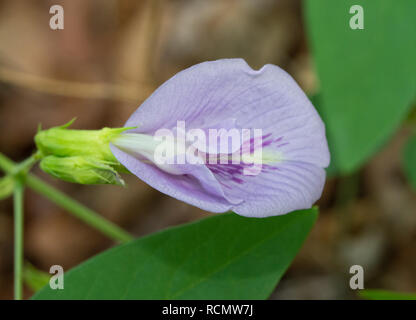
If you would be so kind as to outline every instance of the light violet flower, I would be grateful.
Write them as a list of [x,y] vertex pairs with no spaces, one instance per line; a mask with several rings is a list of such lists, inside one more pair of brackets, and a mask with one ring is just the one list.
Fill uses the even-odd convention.
[[[215,212],[225,212],[231,210],[243,216],[262,217],[284,214],[295,210],[309,208],[321,195],[325,181],[325,169],[329,164],[329,156],[324,124],[312,104],[294,80],[283,70],[273,65],[266,65],[259,70],[252,70],[243,59],[225,59],[198,64],[180,72],[160,86],[134,113],[126,123],[125,127],[136,127],[120,134],[109,146],[117,160],[136,176],[161,192],[208,211]],[[161,147],[161,141],[158,137],[162,129],[175,134],[173,140],[164,144],[168,161],[162,162],[156,159],[157,149]],[[232,131],[242,133],[241,139],[231,145],[217,145],[221,139]],[[213,129],[223,132],[214,140],[195,139],[201,132],[206,134]],[[236,162],[229,160],[235,155],[239,155]],[[188,153],[189,148],[196,152]],[[213,158],[218,161],[206,161]]]

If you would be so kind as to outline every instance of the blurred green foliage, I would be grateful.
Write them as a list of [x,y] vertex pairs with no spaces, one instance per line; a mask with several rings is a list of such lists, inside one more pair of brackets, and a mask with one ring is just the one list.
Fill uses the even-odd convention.
[[412,0],[395,1],[391,0],[381,1],[363,1],[361,4],[364,10],[364,29],[351,29],[348,22],[353,15],[349,13],[351,6],[359,4],[355,1],[312,0],[304,2],[307,30],[320,82],[321,113],[326,123],[330,142],[331,154],[336,160],[337,166],[341,173],[348,173],[358,168],[389,138],[405,117],[415,96],[416,90],[416,41],[409,40],[409,32],[416,29],[416,20],[414,16],[416,9],[416,1]]
[[416,191],[416,135],[413,135],[408,141],[404,149],[403,158],[402,156],[403,162],[403,168],[409,182]]
[[6,199],[7,198],[12,195],[14,188],[15,182],[14,184],[14,179],[11,175],[7,175],[1,178],[0,179],[0,200]]
[[50,279],[51,275],[45,272],[39,270],[29,263],[26,263],[24,267],[23,276],[23,278],[25,283],[29,288],[35,292],[39,290],[43,287],[48,284]]
[[416,294],[412,294],[396,292],[384,290],[360,290],[358,295],[362,298],[372,300],[416,300]]

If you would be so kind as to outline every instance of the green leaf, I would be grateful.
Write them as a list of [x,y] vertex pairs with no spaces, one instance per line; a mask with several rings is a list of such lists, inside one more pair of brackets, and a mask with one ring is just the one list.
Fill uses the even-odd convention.
[[[331,135],[327,130],[326,134],[331,157],[329,166],[326,169],[327,177],[330,178],[334,177],[339,175],[340,171],[337,165],[337,161],[335,155],[336,154],[332,151],[334,147],[333,146],[333,139]],[[323,110],[322,109],[322,105],[321,96],[318,92],[318,94],[312,95],[309,98],[324,122],[326,123],[327,121],[326,116]]]
[[322,110],[330,139],[332,155],[336,158],[337,166],[342,173],[349,173],[355,170],[365,162],[391,135],[405,117],[415,96],[416,90],[416,41],[412,41],[411,30],[416,30],[416,20],[414,16],[416,9],[416,1],[410,0],[363,1],[359,4],[364,8],[364,30],[352,30],[349,25],[350,18],[355,15],[349,13],[351,6],[358,4],[356,0],[305,0],[305,15],[309,40],[314,57],[321,86]]
[[0,178],[0,200],[6,199],[7,198],[12,195],[14,188],[14,180],[12,176],[8,175],[4,176],[5,177]]
[[384,290],[360,290],[358,295],[362,298],[370,300],[416,300],[416,294],[403,293]]
[[235,214],[222,214],[193,223],[169,229],[131,242],[109,250],[89,260],[65,274],[65,290],[55,290],[45,287],[35,295],[34,299],[264,299],[269,296],[297,253],[317,218],[317,209],[313,208],[281,216],[259,219],[242,217]]
[[404,149],[402,160],[405,173],[409,182],[416,191],[416,135],[410,138],[406,144],[406,145]]
[[24,268],[23,277],[24,280],[26,285],[35,292],[39,290],[49,283],[49,282],[51,275],[45,272],[39,270],[29,263],[26,263]]

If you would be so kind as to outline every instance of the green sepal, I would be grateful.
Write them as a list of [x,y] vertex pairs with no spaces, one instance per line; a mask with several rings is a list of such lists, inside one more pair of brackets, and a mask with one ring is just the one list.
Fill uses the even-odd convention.
[[76,120],[74,119],[69,122],[61,126],[51,128],[46,130],[42,130],[37,133],[35,137],[35,143],[39,151],[43,157],[50,155],[62,157],[81,156],[91,157],[99,160],[119,163],[113,155],[110,149],[110,142],[125,131],[133,128],[134,127],[112,128],[104,128],[100,130],[73,130],[67,128]]

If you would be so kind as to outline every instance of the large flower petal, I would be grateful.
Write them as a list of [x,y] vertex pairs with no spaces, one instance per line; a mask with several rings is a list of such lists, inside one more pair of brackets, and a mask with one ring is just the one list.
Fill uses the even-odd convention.
[[227,181],[228,188],[224,189],[227,196],[231,197],[237,195],[246,199],[243,203],[233,206],[232,210],[241,215],[251,217],[265,217],[275,215],[283,214],[297,210],[310,208],[316,200],[320,198],[325,181],[325,170],[305,162],[290,161],[282,163],[274,169],[266,169],[256,176],[245,176],[242,178],[243,182]]

